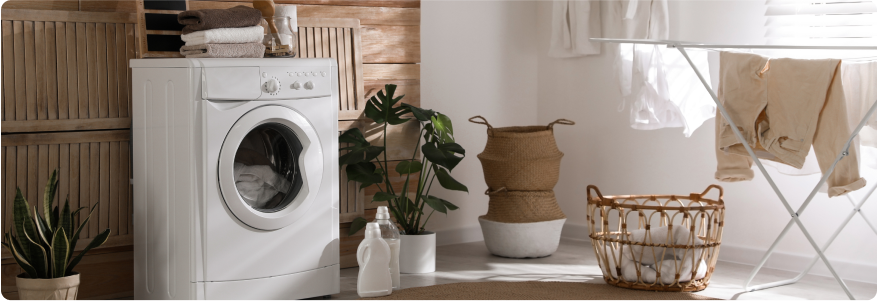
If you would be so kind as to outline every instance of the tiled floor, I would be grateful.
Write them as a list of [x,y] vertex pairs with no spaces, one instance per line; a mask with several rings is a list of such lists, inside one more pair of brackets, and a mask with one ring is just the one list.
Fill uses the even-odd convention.
[[[401,280],[404,288],[461,282],[494,281],[574,281],[594,283],[603,283],[602,276],[589,243],[580,241],[562,240],[558,250],[553,256],[537,259],[511,259],[492,256],[482,242],[443,246],[437,248],[436,272],[427,274],[403,274]],[[719,262],[708,289],[698,293],[700,294],[723,299],[847,299],[844,293],[832,278],[816,276],[807,276],[797,284],[755,292],[743,292],[742,285],[751,270],[752,266],[723,262]],[[332,299],[358,299],[356,288],[357,268],[341,269],[341,294],[332,295]],[[852,291],[858,299],[872,299],[877,291],[877,284],[847,281]],[[795,277],[796,273],[765,269],[756,280],[761,283]]]

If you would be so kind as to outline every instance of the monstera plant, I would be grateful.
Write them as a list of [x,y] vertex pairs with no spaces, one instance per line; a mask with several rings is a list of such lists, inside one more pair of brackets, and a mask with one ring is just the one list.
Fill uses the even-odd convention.
[[[402,124],[408,122],[419,122],[421,128],[417,143],[413,145],[414,150],[411,160],[399,161],[394,170],[390,170],[386,152],[387,139],[383,139],[383,146],[371,145],[366,139],[360,129],[354,128],[343,133],[339,138],[339,143],[349,145],[339,150],[349,152],[339,157],[339,166],[345,169],[348,180],[360,183],[359,190],[375,184],[379,190],[370,201],[385,203],[400,228],[403,235],[418,235],[425,231],[425,226],[434,212],[446,213],[451,210],[458,210],[457,206],[448,201],[430,194],[434,182],[438,179],[438,184],[447,189],[468,192],[467,187],[453,178],[450,174],[465,156],[465,149],[455,142],[452,122],[448,116],[432,110],[422,109],[412,105],[400,102],[404,95],[395,97],[396,85],[388,84],[383,91],[379,91],[376,96],[371,97],[364,110],[365,116],[381,127],[385,138],[388,126]],[[366,219],[359,217],[351,223],[350,234],[356,233],[366,225]],[[405,177],[405,181],[401,188],[393,187],[389,178],[394,173]],[[410,182],[416,183],[416,191],[409,191]],[[402,117],[409,113],[413,114],[413,118]],[[422,155],[421,159],[417,159],[418,149]]]
[[[78,286],[78,273],[72,271],[88,251],[103,244],[110,234],[110,229],[105,230],[93,238],[91,242],[78,254],[74,256],[74,249],[81,233],[86,227],[92,212],[98,207],[97,203],[91,208],[87,217],[77,226],[73,220],[81,210],[89,208],[85,207],[70,209],[69,198],[62,206],[53,206],[55,195],[59,186],[57,170],[54,170],[46,185],[43,202],[43,215],[39,213],[36,207],[30,212],[28,202],[17,187],[13,207],[14,232],[4,234],[2,245],[8,249],[17,263],[25,273],[18,277],[19,296],[23,299],[69,299],[70,281],[62,281],[61,286],[68,291],[54,293],[44,290],[29,291],[25,289],[33,287],[35,281],[53,280],[68,277],[76,277],[73,297]],[[44,288],[53,285],[36,283]]]

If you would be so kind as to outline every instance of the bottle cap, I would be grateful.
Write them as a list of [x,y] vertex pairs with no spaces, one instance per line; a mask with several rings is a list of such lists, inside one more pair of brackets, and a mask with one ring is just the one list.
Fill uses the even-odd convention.
[[367,223],[365,233],[365,237],[368,238],[381,238],[381,233],[380,226],[376,223]]
[[390,217],[387,206],[380,206],[377,208],[376,219],[389,219]]

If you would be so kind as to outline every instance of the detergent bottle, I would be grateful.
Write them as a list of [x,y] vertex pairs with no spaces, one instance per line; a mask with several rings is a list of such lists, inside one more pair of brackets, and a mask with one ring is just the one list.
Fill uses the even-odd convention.
[[400,233],[398,229],[390,219],[390,215],[387,206],[379,206],[377,209],[376,218],[374,222],[380,226],[381,236],[388,244],[391,252],[390,265],[390,270],[393,288],[395,290],[401,289],[399,263],[400,239]]
[[357,282],[357,292],[360,297],[364,298],[384,296],[392,294],[393,288],[390,272],[390,247],[382,237],[379,223],[367,223],[365,233],[365,238],[360,244],[357,251],[357,259],[359,266],[359,272]]

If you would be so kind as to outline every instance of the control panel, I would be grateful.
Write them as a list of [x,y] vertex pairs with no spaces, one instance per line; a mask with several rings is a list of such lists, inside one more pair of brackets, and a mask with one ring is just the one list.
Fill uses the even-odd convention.
[[307,98],[322,97],[331,95],[331,84],[333,76],[329,67],[260,67],[261,96],[258,100],[286,99]]

